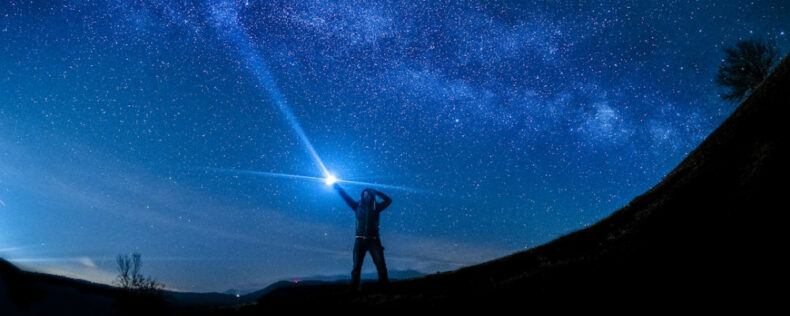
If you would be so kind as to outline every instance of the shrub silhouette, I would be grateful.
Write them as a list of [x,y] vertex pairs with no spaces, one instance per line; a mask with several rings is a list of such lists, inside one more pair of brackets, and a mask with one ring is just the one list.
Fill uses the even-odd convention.
[[155,293],[163,288],[164,284],[160,283],[152,278],[142,275],[141,271],[142,265],[141,254],[136,252],[129,255],[118,255],[116,259],[118,274],[116,280],[116,284],[122,288],[129,290],[138,292]]
[[722,95],[722,99],[733,101],[739,100],[762,82],[767,76],[778,59],[778,53],[774,44],[770,42],[762,40],[751,39],[738,41],[734,46],[724,48],[725,57],[720,66],[716,78],[716,83],[721,86],[730,90],[727,93]]

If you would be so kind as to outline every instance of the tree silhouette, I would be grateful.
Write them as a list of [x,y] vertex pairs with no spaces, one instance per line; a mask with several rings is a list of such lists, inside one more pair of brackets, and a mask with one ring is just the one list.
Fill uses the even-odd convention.
[[116,259],[118,272],[118,275],[116,279],[116,284],[125,289],[141,292],[156,292],[165,286],[150,277],[143,276],[141,272],[142,265],[141,254],[136,252],[130,255],[118,255]]
[[730,90],[727,93],[722,95],[722,99],[735,101],[740,99],[761,83],[767,76],[777,60],[778,54],[774,44],[770,42],[762,40],[751,39],[738,41],[734,46],[724,48],[725,57],[720,66],[715,83]]

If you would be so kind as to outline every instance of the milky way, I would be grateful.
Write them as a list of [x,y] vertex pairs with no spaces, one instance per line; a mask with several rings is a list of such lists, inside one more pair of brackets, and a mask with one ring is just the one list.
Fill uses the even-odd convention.
[[0,207],[0,256],[29,268],[110,283],[116,254],[141,251],[146,272],[174,289],[197,291],[258,288],[276,280],[315,275],[346,274],[350,271],[354,218],[340,198],[320,180],[331,170],[355,196],[369,183],[379,184],[395,201],[382,217],[382,237],[391,269],[430,272],[454,269],[538,245],[603,218],[655,184],[729,114],[736,105],[722,101],[713,80],[724,47],[746,38],[767,38],[787,53],[790,12],[787,1],[622,1],[555,4],[551,2],[335,1],[330,2],[250,1],[52,1],[42,4],[14,1],[0,3]]

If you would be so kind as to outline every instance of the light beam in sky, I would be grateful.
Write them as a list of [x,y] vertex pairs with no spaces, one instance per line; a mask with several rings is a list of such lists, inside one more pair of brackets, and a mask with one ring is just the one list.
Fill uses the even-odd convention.
[[260,176],[291,179],[304,180],[319,181],[329,185],[336,183],[341,183],[371,187],[385,188],[390,189],[418,193],[425,193],[425,190],[410,187],[368,182],[339,179],[329,172],[329,176],[323,178],[310,176],[281,173],[249,170],[227,169],[207,168],[207,170],[219,172],[245,174],[255,176]]
[[245,29],[239,25],[238,14],[234,4],[228,0],[215,3],[209,3],[217,30],[225,39],[233,44],[241,58],[252,72],[257,82],[261,85],[297,135],[324,177],[328,177],[330,173],[307,136],[276,83],[265,60],[261,58],[259,53],[252,43]]
[[340,180],[328,170],[307,136],[275,81],[266,62],[260,55],[246,31],[239,23],[238,12],[233,2],[227,1],[209,3],[217,31],[231,44],[251,71],[257,82],[261,85],[292,128],[321,172],[324,178],[277,173],[252,171],[246,172],[259,175],[297,179],[306,179],[323,181],[326,185],[331,185],[337,182],[343,183],[386,188],[415,192],[423,191],[406,187],[346,180]]

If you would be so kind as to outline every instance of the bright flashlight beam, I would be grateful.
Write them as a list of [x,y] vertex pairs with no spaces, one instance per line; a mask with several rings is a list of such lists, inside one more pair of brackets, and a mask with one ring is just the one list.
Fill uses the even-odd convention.
[[231,47],[240,55],[242,60],[251,71],[257,81],[264,89],[296,134],[319,169],[324,178],[265,172],[257,172],[253,171],[247,172],[259,175],[288,178],[318,180],[330,185],[336,182],[386,188],[409,191],[422,191],[411,188],[355,181],[340,180],[330,173],[310,141],[276,83],[265,60],[260,57],[260,53],[252,43],[250,37],[244,28],[240,26],[236,6],[233,1],[221,1],[207,1],[217,32],[222,35]]
[[[228,169],[218,169],[210,168],[209,170],[221,172],[244,174],[255,176],[260,176],[291,179],[302,180],[320,181],[328,185],[336,183],[343,183],[353,185],[357,185],[378,188],[382,188],[419,193],[424,192],[423,190],[402,186],[356,181],[339,179],[330,173],[328,177],[323,178],[310,176],[281,173],[248,170]],[[333,178],[334,182],[328,181]]]
[[276,83],[265,60],[261,58],[258,50],[254,47],[250,38],[245,29],[239,25],[236,9],[231,1],[216,3],[212,7],[212,14],[217,27],[218,32],[224,35],[226,39],[232,43],[244,62],[252,72],[258,83],[263,87],[305,147],[314,162],[320,170],[323,176],[328,177],[330,173],[305,133]]
[[332,174],[328,174],[325,179],[325,184],[329,186],[330,186],[337,182],[338,180],[336,176]]

